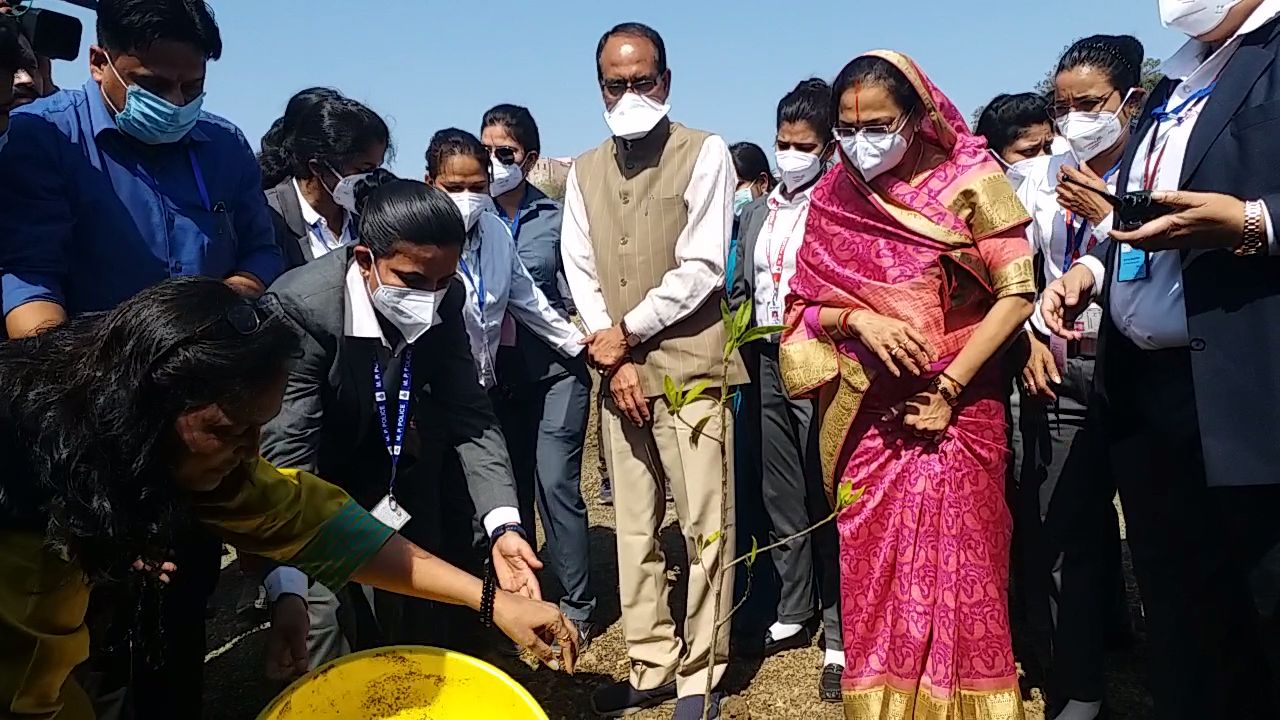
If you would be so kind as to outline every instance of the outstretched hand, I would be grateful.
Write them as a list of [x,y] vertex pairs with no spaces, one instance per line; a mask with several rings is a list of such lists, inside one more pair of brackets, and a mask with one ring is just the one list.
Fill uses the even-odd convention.
[[494,542],[492,552],[492,563],[501,588],[506,591],[519,594],[533,600],[542,600],[540,585],[535,572],[543,568],[543,564],[527,541],[516,532],[506,532]]

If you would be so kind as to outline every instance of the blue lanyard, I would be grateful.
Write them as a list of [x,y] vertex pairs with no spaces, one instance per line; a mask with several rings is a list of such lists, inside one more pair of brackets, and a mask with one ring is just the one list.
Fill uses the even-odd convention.
[[481,258],[480,246],[478,244],[476,253],[477,267],[477,272],[473,275],[465,259],[460,257],[459,262],[460,268],[472,285],[476,292],[477,302],[481,317],[481,322],[483,327],[486,299],[485,284],[483,274],[483,262]]
[[195,152],[193,148],[188,147],[188,153],[199,193],[206,211],[213,212],[213,207],[205,182],[202,171]]
[[513,239],[518,240],[519,231],[521,223],[522,213],[528,198],[529,191],[527,185],[526,187],[516,213],[513,218],[506,218],[505,214],[500,205],[498,207],[499,211],[506,222]]
[[1207,86],[1193,93],[1185,100],[1172,110],[1167,110],[1167,102],[1153,109],[1151,114],[1157,123],[1164,123],[1171,119],[1181,122],[1181,117],[1186,110],[1196,103],[1210,96],[1217,84],[1217,79]]
[[[1083,245],[1085,237],[1089,230],[1089,222],[1082,218],[1078,228],[1074,228],[1070,213],[1064,213],[1064,223],[1067,234],[1067,241],[1062,268],[1064,274],[1068,271]],[[1120,163],[1118,163],[1103,175],[1104,182],[1108,182],[1119,171]]]
[[377,407],[384,441],[391,459],[391,476],[388,495],[394,498],[394,489],[396,477],[396,470],[401,454],[412,392],[412,345],[405,349],[402,361],[401,383],[398,392],[398,413],[396,421],[394,439],[389,425],[387,407],[387,395],[384,384],[382,369],[376,357],[373,362],[374,399]]

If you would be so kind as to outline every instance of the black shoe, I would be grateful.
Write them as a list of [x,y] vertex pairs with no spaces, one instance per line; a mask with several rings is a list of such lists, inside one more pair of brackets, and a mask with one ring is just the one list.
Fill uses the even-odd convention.
[[763,654],[765,658],[787,651],[808,647],[812,643],[814,632],[805,626],[802,630],[784,639],[775,641],[770,632],[766,632]]
[[822,670],[819,687],[819,694],[821,701],[828,703],[842,703],[841,679],[844,667],[834,664],[828,664]]
[[[702,720],[703,716],[705,694],[680,698],[676,705],[672,720]],[[711,696],[711,710],[707,717],[711,720],[717,720],[720,716],[720,705],[724,698],[723,693],[713,692]]]
[[674,681],[653,690],[636,690],[628,680],[600,687],[592,696],[593,711],[600,716],[612,718],[622,717],[646,709],[659,706],[676,698],[676,685]]

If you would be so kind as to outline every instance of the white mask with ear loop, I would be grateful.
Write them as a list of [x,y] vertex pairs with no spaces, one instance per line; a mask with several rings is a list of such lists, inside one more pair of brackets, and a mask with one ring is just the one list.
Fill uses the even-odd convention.
[[425,291],[412,288],[387,285],[382,281],[374,258],[370,263],[379,286],[370,294],[372,305],[399,330],[407,343],[412,344],[422,337],[432,326],[439,322],[439,310],[449,287],[433,291]]
[[1115,112],[1109,111],[1086,112],[1074,111],[1055,121],[1058,130],[1068,143],[1072,152],[1080,163],[1085,163],[1114,146],[1123,137],[1127,127],[1120,119],[1119,111],[1127,105],[1134,91],[1130,89]]

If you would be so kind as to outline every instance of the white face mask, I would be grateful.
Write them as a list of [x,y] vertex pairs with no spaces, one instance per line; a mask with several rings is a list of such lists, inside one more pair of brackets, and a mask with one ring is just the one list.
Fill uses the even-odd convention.
[[470,232],[484,213],[492,210],[493,205],[491,196],[465,191],[457,193],[449,193],[459,210],[463,218],[466,230]]
[[841,147],[848,158],[859,171],[868,183],[899,165],[911,144],[900,132],[874,132],[859,131],[852,135],[842,136],[839,140]]
[[360,173],[344,177],[340,176],[337,172],[331,169],[335,176],[340,177],[339,181],[330,192],[332,198],[337,205],[353,215],[357,213],[355,191],[357,185],[372,173]]
[[628,90],[618,101],[613,108],[604,113],[605,120],[614,136],[627,140],[633,140],[647,135],[670,111],[670,104],[661,104],[649,97]]
[[405,287],[389,286],[383,283],[378,272],[375,260],[372,266],[379,287],[370,295],[373,307],[396,327],[408,343],[413,344],[434,325],[439,322],[439,309],[447,292],[447,287],[434,291],[425,291]]
[[[1106,150],[1112,148],[1124,136],[1125,128],[1117,112],[1081,112],[1075,111],[1056,121],[1057,128],[1069,145],[1072,152],[1080,163],[1087,162]],[[1123,99],[1120,107],[1123,108],[1129,99],[1132,89]]]
[[1159,0],[1159,8],[1162,22],[1165,27],[1176,30],[1194,38],[1200,37],[1211,32],[1224,22],[1227,15],[1242,0]]
[[1024,179],[1029,176],[1029,170],[1041,156],[1020,160],[1011,164],[1007,162],[998,154],[993,150],[988,150],[992,156],[1005,170],[1006,177],[1015,188],[1019,186]]
[[491,162],[492,172],[492,180],[490,184],[490,195],[495,198],[518,188],[524,179],[524,175],[521,166],[515,163],[508,165],[503,163],[496,158],[492,158]]
[[782,179],[782,183],[787,190],[792,190],[805,186],[818,176],[821,171],[821,159],[816,155],[809,153],[795,150],[775,151],[775,159]]

